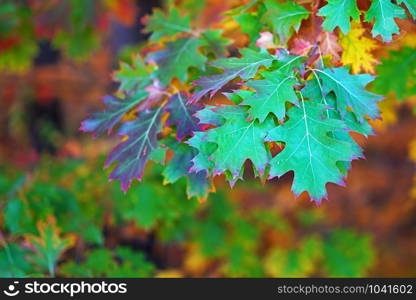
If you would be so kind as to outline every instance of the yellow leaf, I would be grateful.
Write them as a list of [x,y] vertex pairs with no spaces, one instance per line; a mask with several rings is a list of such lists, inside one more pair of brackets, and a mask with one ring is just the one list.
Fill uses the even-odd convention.
[[166,270],[165,270],[157,272],[156,277],[157,278],[183,278],[184,276],[180,270],[170,269]]
[[409,155],[410,159],[414,162],[416,162],[416,138],[414,139],[410,142],[409,149],[410,147],[409,151]]
[[[409,145],[409,155],[410,159],[414,162],[416,162],[416,138],[412,140]],[[416,199],[416,173],[413,178],[413,185],[411,189],[410,195],[412,199]]]
[[397,111],[398,103],[396,99],[392,98],[387,98],[379,103],[378,105],[381,112],[381,119],[371,120],[370,123],[375,129],[378,132],[383,132],[391,125],[395,124],[397,121]]
[[364,36],[365,29],[361,25],[360,23],[354,23],[350,32],[346,35],[342,35],[340,39],[340,44],[344,50],[342,54],[341,61],[343,64],[352,66],[352,72],[356,74],[362,71],[372,73],[374,73],[374,65],[378,63],[377,59],[373,56],[372,52],[378,47],[377,43],[373,40]]
[[197,245],[193,244],[191,244],[187,252],[187,255],[184,262],[184,267],[186,271],[190,273],[195,275],[202,274],[205,269],[206,269],[209,262],[209,261],[201,252],[201,251]]

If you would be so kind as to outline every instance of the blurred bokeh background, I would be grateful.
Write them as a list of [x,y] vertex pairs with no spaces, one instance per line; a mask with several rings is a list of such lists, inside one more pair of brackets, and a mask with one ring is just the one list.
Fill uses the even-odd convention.
[[[103,169],[104,156],[117,141],[112,138],[92,139],[78,130],[81,121],[91,112],[101,109],[101,98],[117,89],[111,75],[121,62],[128,62],[147,40],[140,20],[154,8],[166,5],[166,1],[132,0],[110,0],[90,1],[74,0],[14,1],[0,0],[0,277],[54,276],[173,277],[240,277],[337,276],[416,277],[416,119],[414,112],[415,95],[400,102],[390,93],[380,105],[383,119],[374,124],[377,134],[367,140],[359,139],[365,150],[366,159],[354,162],[344,187],[329,185],[329,199],[318,208],[305,194],[295,199],[290,191],[291,175],[265,184],[248,179],[231,189],[222,178],[216,178],[216,191],[204,202],[186,198],[186,184],[162,185],[161,168],[150,164],[142,183],[135,182],[126,195],[115,182],[108,182],[108,171]],[[182,9],[191,11],[207,24],[219,22],[222,13],[242,1],[226,0],[180,1]],[[378,55],[382,56],[405,43],[416,46],[415,25],[403,22],[404,37],[379,50]]]

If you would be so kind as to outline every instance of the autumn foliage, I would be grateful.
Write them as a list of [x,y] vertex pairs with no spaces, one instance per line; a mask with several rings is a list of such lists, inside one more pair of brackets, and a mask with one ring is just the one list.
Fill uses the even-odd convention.
[[[370,2],[350,0],[312,1],[284,1],[266,0],[241,3],[223,12],[220,24],[199,24],[197,19],[191,20],[190,13],[171,5],[166,11],[156,10],[144,20],[146,27],[144,31],[151,34],[149,42],[133,59],[132,65],[123,64],[113,77],[121,84],[115,96],[104,97],[106,110],[92,115],[82,123],[81,130],[92,132],[96,135],[115,131],[124,138],[109,154],[106,166],[114,165],[109,179],[120,181],[125,192],[135,178],[141,180],[148,159],[167,164],[164,173],[164,182],[171,183],[185,176],[189,184],[188,197],[206,198],[213,185],[211,178],[223,174],[232,186],[244,177],[246,162],[250,160],[252,173],[263,181],[293,172],[294,176],[292,190],[296,196],[306,191],[317,204],[327,197],[326,184],[331,183],[343,185],[352,161],[363,157],[363,152],[350,133],[356,133],[366,136],[374,134],[370,121],[381,118],[377,104],[389,90],[397,90],[399,95],[413,91],[414,57],[410,54],[410,68],[405,79],[399,82],[383,82],[383,76],[387,76],[389,61],[380,63],[374,54],[379,47],[401,37],[397,20],[408,18],[410,23],[415,16],[414,5],[407,1],[374,0]],[[381,71],[380,78],[373,83],[377,67]],[[411,48],[405,48],[398,60],[403,59]],[[136,116],[124,123],[126,115]],[[164,156],[171,151],[173,156]]]
[[416,245],[415,241],[416,199],[416,33],[414,0],[162,0],[86,0],[2,0],[0,4],[0,277],[409,277],[416,276]]

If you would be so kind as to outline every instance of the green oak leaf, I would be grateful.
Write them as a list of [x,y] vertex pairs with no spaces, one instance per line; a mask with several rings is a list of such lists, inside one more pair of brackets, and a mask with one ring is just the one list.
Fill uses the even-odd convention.
[[199,153],[196,149],[184,143],[180,143],[176,141],[169,141],[168,144],[170,149],[174,150],[174,155],[173,157],[166,166],[162,174],[164,178],[164,184],[173,183],[183,177],[186,177],[187,183],[187,194],[189,198],[195,196],[198,198],[207,198],[209,192],[212,188],[212,184],[208,176],[207,171],[203,170],[198,171],[195,173],[190,172],[192,165],[192,159]]
[[190,23],[190,16],[181,16],[178,9],[172,7],[167,14],[164,13],[160,10],[155,10],[152,14],[147,21],[147,25],[143,31],[147,33],[152,33],[150,37],[150,41],[157,41],[165,37],[171,37],[179,33],[187,32],[191,32]]
[[217,60],[212,63],[212,66],[223,70],[223,73],[215,75],[203,76],[193,84],[197,85],[204,87],[191,97],[190,101],[193,102],[197,101],[208,93],[212,96],[226,84],[231,80],[239,77],[245,80],[252,78],[256,73],[259,67],[264,66],[269,67],[276,58],[275,56],[271,55],[265,50],[258,51],[247,48],[240,49],[241,58],[232,57],[230,58],[222,58]]
[[206,30],[202,35],[203,40],[203,44],[208,48],[208,52],[210,52],[214,53],[217,58],[226,56],[227,52],[227,48],[232,42],[231,40],[222,36],[222,30]]
[[294,74],[295,69],[300,68],[305,58],[302,56],[290,55],[281,51],[278,56],[278,60],[274,62],[273,67],[274,70],[270,72],[266,71],[261,73],[265,79],[261,80],[251,80],[245,85],[257,91],[252,95],[248,95],[246,90],[245,101],[241,104],[251,106],[250,112],[250,118],[258,118],[262,122],[269,113],[273,113],[279,120],[283,120],[285,113],[285,102],[290,102],[296,105],[298,104],[296,95],[294,92],[293,87],[296,82]]
[[356,0],[325,0],[329,3],[321,8],[318,13],[318,16],[321,16],[325,18],[323,24],[324,29],[327,31],[334,31],[335,27],[339,27],[344,34],[348,33],[351,27],[350,24],[351,18],[356,21],[359,20],[360,15],[360,11],[358,10]]
[[[305,86],[302,90],[302,94],[304,97],[314,101],[318,100],[327,107],[336,108],[336,99],[335,95],[331,93],[327,94],[324,90],[320,81],[318,81],[319,78],[315,71],[313,72],[314,76],[311,80],[306,81]],[[343,120],[349,129],[350,130],[361,134],[366,137],[369,135],[375,134],[374,133],[371,126],[365,118],[362,123],[358,121],[353,112],[347,111],[342,119],[340,112],[334,109],[329,109],[324,112],[328,117]]]
[[414,19],[416,19],[416,0],[397,0],[398,5],[399,4],[403,4],[402,3],[406,6],[413,18]]
[[162,173],[164,180],[164,184],[174,183],[178,180],[183,176],[186,175],[191,167],[191,159],[197,154],[197,150],[184,143],[180,143],[172,139],[167,142],[169,149],[173,150],[174,154],[171,160],[167,164]]
[[289,120],[282,125],[277,127],[270,131],[266,138],[266,141],[280,142],[286,143],[284,149],[271,160],[270,178],[282,175],[290,171],[294,171],[294,179],[292,189],[297,196],[304,191],[307,191],[312,199],[319,204],[323,198],[327,198],[326,185],[329,182],[340,184],[342,183],[342,175],[337,166],[337,161],[350,161],[353,157],[353,152],[350,144],[336,139],[329,136],[330,133],[342,130],[347,130],[345,124],[341,121],[326,117],[324,114],[326,107],[319,103],[308,101],[302,101],[301,107],[293,107],[288,111]]
[[209,158],[213,152],[217,149],[217,145],[211,142],[207,142],[205,138],[206,133],[201,131],[202,132],[194,132],[194,136],[187,141],[186,143],[191,146],[197,149],[198,153],[192,158],[192,166],[189,171],[198,173],[203,170],[207,171],[211,170],[214,166],[214,164]]
[[281,122],[284,118],[286,113],[285,103],[288,102],[298,105],[298,100],[293,88],[296,82],[295,76],[287,75],[279,71],[266,72],[261,73],[264,79],[260,80],[252,80],[247,83],[246,86],[256,91],[256,93],[242,102],[241,105],[250,105],[249,114],[250,119],[257,119],[262,123],[270,113],[274,114]]
[[232,92],[224,92],[223,94],[231,101],[235,104],[237,105],[243,102],[244,100],[245,99],[255,94],[255,92],[247,90],[245,90],[239,89],[241,90],[236,90]]
[[[338,140],[350,143],[353,153],[353,160],[356,159],[364,158],[363,150],[355,140],[351,136],[349,132],[352,131],[357,132],[365,136],[373,133],[372,128],[367,120],[363,120],[361,124],[352,113],[348,112],[345,116],[343,120],[345,124],[350,130],[351,131],[339,131],[333,133],[332,137]],[[338,167],[344,176],[346,176],[351,167],[351,161],[339,161],[337,163]],[[340,114],[335,110],[330,110],[330,115],[332,119],[342,120]],[[335,99],[329,95],[328,103],[335,103]]]
[[274,32],[275,32],[279,35],[281,43],[285,42],[292,36],[293,31],[297,32],[301,24],[302,20],[307,19],[310,13],[302,6],[293,1],[280,2],[272,0],[267,0],[264,2],[267,12],[265,15],[265,22],[271,26]]
[[224,15],[229,16],[233,16],[240,15],[243,13],[244,13],[260,2],[261,4],[260,0],[252,0],[247,3],[248,4],[238,6],[232,9],[225,12]]
[[[219,126],[223,125],[226,119],[229,118],[233,118],[233,115],[235,115],[236,109],[234,106],[230,105],[225,105],[217,107],[213,106],[207,106],[203,109],[198,111],[195,115],[200,121],[198,122],[202,125],[210,125]],[[218,113],[218,110],[222,111],[220,112],[222,113]]]
[[27,244],[33,249],[33,253],[28,258],[28,260],[33,262],[43,270],[47,270],[51,276],[55,276],[56,269],[56,265],[63,252],[74,244],[74,237],[70,235],[65,235],[61,234],[61,230],[57,225],[55,219],[50,219],[37,223],[38,234],[25,234]]
[[137,55],[133,58],[132,65],[122,62],[120,64],[120,69],[113,74],[113,79],[120,83],[119,91],[130,91],[140,86],[142,86],[146,83],[150,83],[149,75],[150,75],[144,62],[140,55]]
[[366,115],[372,119],[379,117],[379,111],[377,105],[377,103],[383,98],[380,96],[365,90],[365,86],[369,83],[374,80],[374,76],[366,74],[351,75],[346,67],[340,67],[338,68],[332,68],[321,70],[314,70],[322,81],[323,90],[327,93],[332,91],[335,93],[337,102],[336,107],[343,117],[347,111],[347,107],[350,107],[357,118],[361,122]]
[[291,55],[285,51],[281,50],[277,56],[278,61],[275,61],[273,65],[273,69],[287,75],[293,75],[295,69],[301,69],[306,58],[305,56]]
[[247,113],[246,109],[240,106],[225,106],[216,108],[208,107],[203,110],[211,110],[213,114],[219,116],[216,120],[212,117],[208,120],[203,119],[200,114],[196,117],[201,118],[201,123],[211,122],[212,125],[218,125],[218,127],[207,130],[205,136],[203,137],[205,141],[217,144],[217,149],[211,154],[209,158],[213,163],[213,174],[216,175],[229,171],[232,178],[239,178],[244,162],[249,159],[260,174],[263,174],[270,158],[270,154],[263,140],[267,134],[274,126],[274,122],[272,118],[267,119],[262,123],[257,122],[259,120],[247,121]]
[[163,86],[169,85],[172,79],[177,78],[182,82],[186,81],[188,78],[188,70],[190,67],[203,68],[207,58],[201,54],[197,49],[203,45],[201,39],[191,38],[180,38],[173,42],[166,43],[166,49],[148,54],[147,60],[153,61],[157,63],[158,67],[154,75],[159,79]]
[[253,46],[259,37],[261,29],[263,28],[263,24],[260,21],[260,17],[253,13],[243,13],[239,15],[234,17],[235,21],[240,25],[241,31],[243,33],[248,35],[250,40],[250,42]]
[[[407,97],[416,94],[416,48],[406,47],[399,51],[391,51],[388,58],[382,59],[382,63],[376,67],[378,76],[374,82],[374,90],[382,94],[386,94],[389,92],[394,92],[399,100],[403,100]],[[400,70],[400,76],[398,76],[398,70]]]
[[[347,111],[343,118],[342,118],[340,113],[334,109],[327,109],[324,114],[329,118],[335,119],[343,121],[349,130],[347,131],[337,131],[329,134],[330,137],[342,141],[350,143],[352,147],[354,159],[364,157],[362,149],[350,135],[350,130],[364,135],[366,137],[371,134],[373,134],[372,128],[367,119],[363,119],[360,123],[351,111]],[[328,107],[336,107],[336,99],[333,93],[326,94],[323,89],[317,74],[313,72],[314,77],[306,82],[305,86],[302,90],[302,93],[305,98],[309,98],[312,102],[317,100]],[[351,161],[340,161],[336,163],[343,175],[347,175],[348,170],[351,168]]]
[[365,16],[365,21],[370,22],[375,19],[372,31],[372,36],[375,37],[379,35],[383,38],[384,41],[390,42],[392,39],[392,35],[399,33],[399,28],[395,22],[394,18],[405,18],[406,15],[404,9],[392,3],[391,0],[373,0],[371,5]]

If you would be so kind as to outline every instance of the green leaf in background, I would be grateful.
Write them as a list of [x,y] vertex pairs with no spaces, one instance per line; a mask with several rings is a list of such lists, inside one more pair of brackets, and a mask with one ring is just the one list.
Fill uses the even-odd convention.
[[26,242],[33,247],[34,253],[29,257],[41,267],[41,270],[47,270],[51,276],[55,276],[56,263],[64,251],[74,243],[74,236],[61,236],[60,230],[56,225],[55,219],[49,218],[47,222],[38,221],[38,235],[30,234],[26,235]]
[[272,28],[279,36],[281,45],[285,42],[290,38],[293,33],[298,31],[300,27],[302,21],[308,18],[310,13],[302,6],[293,1],[280,2],[272,0],[266,0],[264,3],[266,7],[267,12],[265,16],[265,22],[269,24]]
[[361,277],[365,275],[369,267],[373,264],[375,255],[370,236],[363,234],[358,234],[350,230],[338,229],[331,232],[329,238],[325,240],[323,250],[324,259],[323,262],[328,275],[332,277]]
[[[399,100],[403,100],[408,97],[416,93],[416,48],[405,47],[400,51],[390,51],[388,58],[382,59],[382,63],[377,66],[377,70],[378,76],[374,82],[374,90],[379,93],[386,94],[393,91]],[[400,76],[397,75],[398,70],[400,70]]]
[[159,10],[155,10],[152,15],[147,21],[147,25],[144,31],[148,33],[152,33],[150,37],[151,41],[157,41],[165,37],[171,37],[179,33],[190,32],[190,16],[181,16],[178,9],[172,8],[166,14]]
[[348,33],[351,27],[350,23],[352,18],[355,21],[359,20],[360,12],[357,7],[356,0],[325,0],[329,3],[323,7],[319,10],[318,15],[324,17],[323,27],[327,31],[333,31],[338,26],[344,34]]
[[239,23],[241,30],[243,33],[248,35],[250,40],[250,44],[255,44],[256,40],[259,38],[261,29],[263,28],[263,24],[260,22],[260,18],[256,15],[252,13],[243,13],[235,17],[235,20]]
[[105,248],[95,249],[88,252],[85,261],[79,264],[72,262],[67,263],[62,266],[60,271],[64,275],[71,277],[111,277],[115,278],[128,277],[148,277],[153,274],[154,266],[150,263],[146,261],[144,255],[139,251],[134,251],[125,247],[117,247],[114,252]]
[[110,270],[106,275],[110,277],[122,278],[129,277],[150,277],[154,272],[155,266],[154,268],[153,264],[147,261],[143,253],[139,251],[133,251],[132,249],[125,247],[118,247],[115,251],[116,256],[121,260],[121,264],[117,265],[119,266],[113,270]]
[[17,196],[8,199],[4,211],[5,227],[14,234],[32,233],[36,235],[36,226],[37,220],[44,220],[50,215],[57,215],[59,222],[63,225],[62,229],[66,232],[73,230],[79,224],[73,220],[73,215],[79,215],[81,220],[79,207],[72,193],[56,185],[44,182],[36,182],[38,184],[25,186],[23,189],[26,194],[25,197]]
[[70,57],[75,60],[82,61],[86,60],[94,50],[98,48],[100,44],[100,38],[94,31],[93,27],[90,25],[83,25],[86,27],[80,27],[78,23],[73,32],[70,32],[62,30],[57,33],[52,42],[54,47],[63,49],[64,53]]
[[392,40],[392,35],[399,33],[399,28],[395,22],[394,18],[405,18],[406,15],[404,9],[392,3],[391,0],[373,0],[371,5],[365,16],[365,21],[370,22],[374,19],[374,23],[372,31],[372,36],[375,37],[380,35],[384,41],[389,42]]
[[181,38],[172,42],[166,43],[166,49],[151,53],[147,56],[147,60],[156,62],[158,68],[154,74],[159,80],[165,86],[171,83],[172,79],[177,78],[181,83],[188,79],[188,69],[191,67],[202,69],[207,58],[197,50],[204,44],[201,40],[196,38]]
[[226,56],[227,52],[227,48],[232,42],[233,41],[229,39],[222,36],[222,30],[207,30],[201,35],[203,43],[207,48],[207,52],[211,52],[218,58]]
[[264,260],[264,267],[268,275],[274,277],[305,277],[311,275],[315,268],[317,262],[322,256],[323,243],[320,237],[311,235],[302,239],[299,243],[299,247],[294,249],[273,248],[267,255]]
[[[202,263],[209,266],[215,263],[218,276],[232,277],[292,276],[329,275],[346,268],[358,270],[364,275],[375,257],[366,253],[375,253],[370,243],[346,242],[345,251],[333,251],[337,262],[330,266],[325,263],[326,255],[322,254],[322,243],[340,249],[339,242],[335,243],[332,232],[329,236],[324,232],[316,236],[304,236],[292,245],[267,247],[267,254],[263,257],[263,237],[271,232],[275,234],[294,236],[299,233],[288,218],[279,211],[260,206],[248,211],[240,210],[241,206],[220,190],[203,203],[199,203],[196,198],[187,199],[185,192],[186,180],[180,179],[170,186],[160,186],[162,166],[149,168],[145,181],[138,185],[133,185],[126,195],[116,186],[108,185],[105,174],[93,171],[103,162],[75,160],[62,161],[48,159],[42,161],[33,174],[32,180],[18,187],[15,196],[22,203],[20,221],[25,221],[11,237],[18,239],[13,243],[0,243],[0,276],[7,277],[49,276],[44,251],[38,251],[33,243],[21,242],[19,238],[28,234],[39,220],[45,220],[48,214],[55,214],[56,220],[55,231],[59,226],[64,234],[57,233],[60,240],[65,239],[65,233],[77,234],[78,245],[59,257],[55,268],[57,276],[82,277],[153,277],[156,268],[141,251],[131,248],[106,249],[102,245],[106,228],[132,228],[156,237],[157,245],[173,245],[182,249],[189,244],[195,245],[203,259]],[[306,208],[302,217],[308,226],[322,226],[326,220],[324,211],[315,209],[313,217],[304,215],[311,210]],[[354,257],[349,253],[365,253],[360,263],[362,267],[349,266],[355,264]],[[352,239],[360,241],[362,236],[348,229],[354,235]],[[46,241],[51,239],[42,237],[36,232],[35,237]],[[50,174],[51,162],[58,167]],[[77,190],[77,194],[71,197],[71,190]],[[222,122],[222,117],[210,119]],[[106,223],[109,210],[111,219]],[[259,190],[264,191],[264,187],[260,185]],[[2,168],[5,174],[10,172]],[[337,264],[349,264],[342,267]]]
[[29,251],[20,247],[16,244],[5,244],[1,243],[2,247],[0,250],[0,278],[16,278],[30,276],[33,271],[32,265],[28,262],[27,257]]
[[85,229],[83,229],[82,236],[86,241],[87,242],[94,244],[101,245],[103,245],[104,241],[102,230],[101,228],[94,224],[88,224],[82,227]]
[[19,21],[17,10],[18,9],[16,5],[11,1],[7,1],[1,4],[0,7],[0,32],[3,36],[7,36],[16,25],[18,25]]
[[27,216],[23,216],[28,212],[24,209],[24,204],[19,198],[15,197],[11,199],[7,201],[7,203],[3,213],[4,213],[5,225],[12,233],[18,233],[20,229],[21,230],[26,227],[27,223]]
[[113,79],[120,83],[119,91],[130,91],[136,88],[144,85],[143,83],[149,81],[149,73],[147,68],[142,57],[138,54],[132,58],[132,65],[124,62],[120,62],[120,66],[119,70],[115,71],[113,74]]

